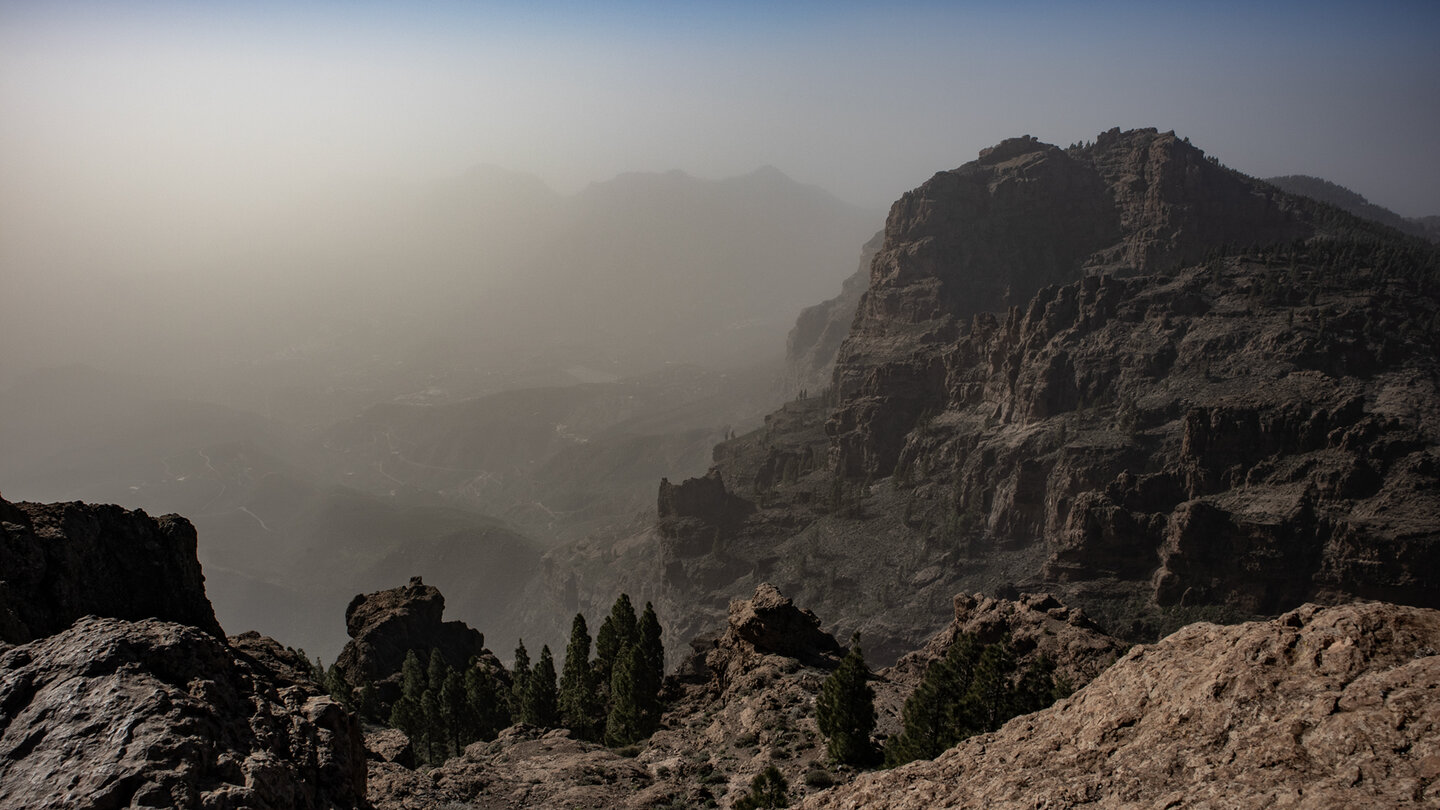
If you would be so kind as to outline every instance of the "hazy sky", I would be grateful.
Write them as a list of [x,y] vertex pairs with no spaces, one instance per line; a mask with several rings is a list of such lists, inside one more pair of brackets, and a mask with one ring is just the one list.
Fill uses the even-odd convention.
[[1336,181],[1406,215],[1440,214],[1440,2],[973,3],[699,2],[516,3],[472,2],[0,2],[0,234],[59,237],[69,228],[111,230],[152,248],[205,235],[214,223],[262,219],[303,204],[315,190],[383,180],[419,181],[452,177],[479,162],[534,173],[565,194],[623,171],[681,169],[704,178],[737,175],[767,163],[860,205],[881,208],[937,171],[959,165],[1001,138],[1027,133],[1063,146],[1114,126],[1172,128],[1227,164],[1256,176],[1306,172]]

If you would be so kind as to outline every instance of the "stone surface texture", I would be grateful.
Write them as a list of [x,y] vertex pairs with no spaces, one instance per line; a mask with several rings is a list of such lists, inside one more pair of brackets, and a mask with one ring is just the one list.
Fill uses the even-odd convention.
[[1136,647],[1074,696],[1038,713],[1016,718],[996,732],[971,738],[937,758],[862,777],[800,804],[806,808],[922,808],[1155,807],[1239,808],[1435,807],[1440,799],[1440,611],[1373,603],[1326,608],[1307,604],[1274,620],[1225,627],[1204,623],[1189,626],[1158,643]]
[[262,661],[197,628],[163,621],[86,617],[57,634],[9,649],[0,658],[0,807],[106,810],[121,807],[266,808],[353,808],[365,806],[365,763],[362,737],[356,721],[341,706],[310,685],[290,683],[287,674],[274,672]]

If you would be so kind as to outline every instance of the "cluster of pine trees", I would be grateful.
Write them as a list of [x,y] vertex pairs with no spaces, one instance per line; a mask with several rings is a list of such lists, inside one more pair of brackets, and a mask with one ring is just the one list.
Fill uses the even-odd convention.
[[951,647],[944,658],[932,664],[918,688],[907,700],[903,710],[904,732],[887,741],[883,751],[886,767],[893,767],[917,759],[932,759],[969,736],[997,729],[1012,717],[1044,709],[1069,690],[1054,678],[1054,664],[1043,656],[1021,671],[1017,664],[1015,653],[1008,639],[986,645],[970,634],[963,634]]
[[499,730],[510,724],[511,713],[506,701],[505,686],[495,673],[472,658],[461,674],[451,667],[437,650],[432,650],[427,667],[422,667],[416,651],[410,650],[403,664],[401,696],[392,707],[388,719],[389,725],[406,733],[419,761],[438,764],[463,750],[468,743],[495,738]]
[[327,689],[365,716],[406,732],[420,761],[437,764],[460,753],[471,742],[494,739],[499,731],[517,722],[543,728],[568,728],[578,738],[620,747],[644,740],[658,727],[662,711],[660,696],[664,672],[662,628],[650,602],[638,617],[627,594],[620,594],[594,640],[595,656],[591,657],[592,640],[583,613],[575,615],[559,679],[548,644],[533,664],[522,639],[516,649],[509,673],[496,672],[474,658],[458,672],[434,649],[425,665],[415,650],[408,652],[402,668],[401,695],[386,716],[376,703],[373,684],[354,691],[342,681],[334,667],[324,679]]
[[[1054,664],[1042,656],[1021,671],[1008,638],[985,646],[974,635],[964,634],[951,647],[944,658],[931,665],[918,689],[907,700],[903,711],[904,731],[887,741],[883,751],[884,764],[890,768],[917,759],[932,759],[969,736],[994,730],[1013,717],[1043,709],[1068,692],[1068,688],[1054,677]],[[877,764],[881,754],[872,743],[871,734],[875,726],[874,692],[867,682],[870,676],[856,635],[839,667],[826,680],[817,699],[817,723],[826,739],[829,756],[836,763],[865,767]]]

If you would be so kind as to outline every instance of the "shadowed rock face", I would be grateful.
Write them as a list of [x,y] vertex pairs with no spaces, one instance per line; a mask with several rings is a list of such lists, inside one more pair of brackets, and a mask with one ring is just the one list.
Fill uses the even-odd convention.
[[1440,801],[1440,701],[1434,700],[1440,681],[1440,611],[1367,603],[1324,609],[1309,604],[1272,621],[1225,627],[1202,623],[1189,626],[1158,643],[1135,648],[1078,693],[1041,712],[1016,718],[996,732],[971,738],[937,758],[870,775],[803,802],[805,808],[970,808],[1099,805],[1109,806],[1340,807],[1432,806]]
[[187,519],[174,514],[152,519],[142,511],[79,503],[10,503],[0,500],[0,640],[19,644],[62,631],[79,618],[89,614],[127,619],[157,618],[197,627],[218,637],[223,635],[204,589],[204,579],[196,553],[196,531]]
[[[254,657],[199,629],[165,621],[85,617],[59,633],[0,653],[0,807],[35,808],[195,807],[200,808],[353,808],[366,806],[363,740],[356,720],[330,697],[269,667],[284,656],[272,650]],[[271,647],[255,637],[240,645]]]
[[346,610],[346,628],[351,638],[334,664],[348,683],[357,688],[369,682],[375,682],[379,699],[387,705],[398,698],[400,672],[407,654],[413,650],[424,663],[436,649],[453,669],[462,669],[475,657],[486,659],[498,673],[500,668],[484,645],[484,636],[460,621],[442,622],[445,600],[439,590],[415,577],[405,586],[355,597]]

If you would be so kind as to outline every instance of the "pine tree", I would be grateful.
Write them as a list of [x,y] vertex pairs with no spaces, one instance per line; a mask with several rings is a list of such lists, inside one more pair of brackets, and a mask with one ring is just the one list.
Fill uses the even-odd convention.
[[402,694],[418,699],[426,687],[426,676],[416,652],[412,649],[408,651],[402,665]]
[[468,705],[463,678],[459,672],[447,668],[440,692],[439,699],[448,751],[457,755],[463,751],[465,745],[472,741],[468,719]]
[[447,661],[443,657],[438,648],[432,648],[429,657],[426,671],[427,687],[433,689],[438,693],[443,684],[446,671],[450,668]]
[[559,685],[558,702],[562,725],[571,730],[578,739],[592,740],[597,738],[597,726],[603,710],[589,659],[591,641],[583,614],[577,613],[572,623],[572,628]]
[[[437,689],[427,687],[420,700],[422,723],[419,745],[420,756],[426,763],[437,764],[443,761],[444,727]],[[416,741],[412,736],[412,744]]]
[[603,683],[608,683],[619,656],[625,647],[635,644],[638,640],[637,619],[629,595],[622,593],[616,600],[597,637],[597,674]]
[[473,661],[465,673],[465,691],[468,708],[467,716],[471,724],[471,738],[477,740],[493,740],[499,730],[509,725],[511,720],[508,708],[508,698],[502,684],[490,670]]
[[971,735],[996,729],[1014,716],[1044,708],[1059,696],[1060,690],[1053,677],[1054,665],[1042,657],[1017,678],[1015,655],[1008,639],[982,646],[975,637],[967,634],[957,639],[943,660],[933,663],[921,684],[906,702],[903,713],[904,729],[885,746],[885,759],[888,767],[916,759],[933,758]]
[[973,732],[976,722],[971,715],[972,707],[964,698],[968,694],[983,647],[973,635],[963,634],[951,647],[944,658],[931,665],[920,685],[906,702],[903,711],[904,731],[888,742],[885,748],[885,764],[891,767],[917,759],[930,759]]
[[421,698],[426,688],[426,678],[416,653],[413,649],[407,652],[402,668],[401,696],[392,707],[389,720],[391,726],[400,730],[410,738],[415,749],[419,752],[424,729],[424,717]]
[[521,638],[515,651],[511,674],[511,686],[509,700],[509,714],[517,722],[523,722],[523,716],[524,696],[531,669],[531,665],[527,651]]
[[868,684],[869,670],[864,660],[858,633],[852,637],[849,651],[837,669],[824,682],[817,700],[817,722],[822,733],[826,736],[829,755],[835,762],[863,766],[875,762],[875,749],[869,737],[875,726],[874,691]]
[[785,808],[789,806],[788,793],[789,785],[775,765],[770,765],[752,779],[749,793],[731,806],[736,810],[761,810],[773,808]]
[[628,645],[621,650],[613,670],[610,691],[611,698],[605,734],[607,744],[614,746],[628,745],[637,742],[647,736],[644,699],[641,692],[637,687],[637,680],[644,678],[645,663],[643,654],[637,645]]
[[646,680],[645,687],[650,690],[657,696],[663,684],[665,665],[665,657],[662,639],[663,631],[651,603],[647,602],[637,624],[637,639],[646,664]]
[[593,664],[593,670],[596,682],[607,688],[613,672],[614,663],[620,651],[621,643],[613,618],[608,616],[603,620],[596,637],[596,658]]
[[521,720],[525,723],[542,728],[552,728],[558,725],[559,715],[557,701],[556,676],[552,655],[548,646],[544,644],[538,661],[532,668],[526,682]]

